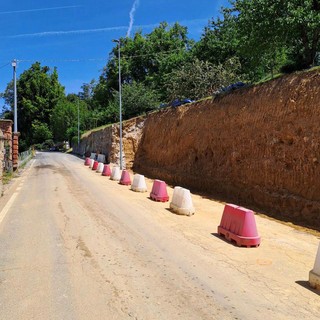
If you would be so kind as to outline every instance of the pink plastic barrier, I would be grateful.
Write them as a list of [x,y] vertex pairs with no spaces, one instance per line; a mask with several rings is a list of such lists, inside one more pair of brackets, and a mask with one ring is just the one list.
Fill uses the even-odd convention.
[[102,176],[111,176],[111,172],[110,165],[106,165],[108,164],[104,165],[104,170],[103,168]]
[[90,159],[91,158],[87,157],[86,156],[84,164],[85,166],[89,166],[90,164]]
[[121,178],[119,183],[123,185],[131,185],[131,180],[129,172],[127,170],[123,170],[122,173]]
[[158,201],[165,202],[169,200],[169,197],[167,191],[166,183],[163,181],[159,180],[155,180],[153,184],[152,190],[150,194],[150,198],[156,201]]
[[261,239],[257,231],[255,219],[253,211],[247,209],[242,207],[231,204],[227,204],[224,209],[220,224],[218,227],[218,233],[224,236],[229,241],[234,240],[238,246],[243,246],[250,247],[254,246],[256,247],[260,245]]

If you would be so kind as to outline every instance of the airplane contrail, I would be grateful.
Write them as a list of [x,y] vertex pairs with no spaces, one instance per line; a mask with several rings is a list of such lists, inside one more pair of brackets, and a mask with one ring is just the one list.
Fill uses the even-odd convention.
[[78,8],[82,6],[76,5],[78,6],[74,5],[75,6],[70,6],[56,7],[46,8],[32,9],[20,10],[10,11],[6,11],[0,12],[0,15],[8,14],[21,13],[26,13],[42,11],[57,10],[63,9]]
[[[35,33],[24,34],[20,34],[8,36],[0,36],[0,38],[16,38],[37,37],[53,36],[74,35],[91,33],[106,32],[118,30],[123,30],[127,29],[127,26],[114,26],[112,27],[101,28],[91,29],[69,30],[67,31],[51,31]],[[158,24],[148,24],[150,25],[145,25],[135,26],[135,28],[153,28],[158,26]]]
[[[74,35],[87,34],[92,33],[107,32],[119,30],[126,30],[128,26],[114,26],[110,27],[91,29],[86,29],[62,31],[50,31],[34,33],[24,34],[20,34],[4,36],[0,36],[0,38],[19,38],[36,37],[55,36]],[[179,22],[182,24],[197,24],[201,23],[202,24],[208,21],[208,19],[192,19],[190,20],[183,20]],[[154,23],[156,24],[138,25],[132,26],[132,28],[136,29],[151,28],[155,28],[159,26],[159,23]],[[167,24],[170,25],[168,26],[175,24],[172,22]]]
[[134,15],[137,8],[139,4],[139,0],[135,0],[131,9],[130,14],[129,13],[130,19],[129,26],[127,32],[126,37],[130,37],[130,35],[132,28],[134,20]]
[[91,33],[104,32],[109,31],[122,30],[128,28],[125,26],[118,26],[116,27],[109,27],[105,28],[89,29],[72,30],[64,31],[51,31],[35,33],[23,34],[8,36],[5,38],[16,38],[35,37],[56,36],[66,35]]

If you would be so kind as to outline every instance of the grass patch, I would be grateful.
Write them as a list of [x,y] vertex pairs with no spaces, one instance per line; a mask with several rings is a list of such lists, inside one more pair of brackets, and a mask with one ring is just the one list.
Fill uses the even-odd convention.
[[2,179],[3,185],[5,185],[9,183],[14,177],[14,173],[11,171],[4,171],[3,174]]
[[315,71],[316,70],[320,71],[320,66],[315,66],[307,70],[304,71],[306,72]]
[[24,160],[26,161],[24,161],[19,165],[18,170],[20,169],[24,169],[26,165],[31,159],[32,157],[31,156],[28,158]]
[[278,74],[274,74],[272,78],[272,75],[270,74],[265,77],[254,83],[254,85],[256,85],[268,82],[269,81],[282,77],[282,76],[286,74],[283,73],[276,73]]
[[208,100],[211,100],[212,98],[212,96],[207,96],[209,97],[205,97],[195,101],[194,103],[200,102]]
[[[89,130],[81,135],[81,139],[84,138],[88,137],[91,133],[99,131],[104,129],[110,127],[115,124],[117,124],[120,122],[116,122],[114,123],[108,124],[98,127],[94,128],[90,130]],[[144,118],[148,115],[145,113],[129,119],[123,120],[122,121],[123,125],[124,124],[128,121],[131,121],[135,119],[142,118]],[[156,111],[158,110],[153,110]]]
[[316,71],[320,71],[320,66],[314,66],[314,67],[307,69],[296,71],[295,71],[291,73],[279,73],[275,74],[272,78],[271,74],[270,74],[256,82],[253,84],[256,85],[261,84],[269,81],[275,79],[279,78],[285,75],[290,75],[307,73]]
[[104,125],[90,130],[82,134],[81,137],[82,138],[88,137],[91,133],[99,131],[111,126],[113,125],[111,124],[106,124],[108,125]]

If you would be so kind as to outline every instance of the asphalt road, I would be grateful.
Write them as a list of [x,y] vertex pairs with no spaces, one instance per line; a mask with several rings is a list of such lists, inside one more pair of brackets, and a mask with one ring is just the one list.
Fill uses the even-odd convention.
[[[12,320],[27,319],[235,319],[319,319],[320,309],[320,294],[308,287],[308,273],[313,267],[319,242],[318,237],[256,215],[258,230],[263,240],[259,248],[239,248],[218,237],[216,233],[223,209],[222,204],[197,196],[193,196],[196,213],[193,217],[178,216],[168,210],[169,204],[155,202],[149,199],[147,193],[137,193],[85,167],[82,160],[74,156],[55,152],[51,153],[38,153],[21,175],[13,181],[9,189],[0,200],[0,319]],[[147,180],[150,191],[152,181]]]

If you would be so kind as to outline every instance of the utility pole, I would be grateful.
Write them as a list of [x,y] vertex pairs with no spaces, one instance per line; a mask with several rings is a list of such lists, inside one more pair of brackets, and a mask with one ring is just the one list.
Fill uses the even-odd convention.
[[120,130],[119,128],[120,144],[120,170],[124,169],[123,168],[123,164],[122,147],[122,95],[121,88],[122,90],[121,79],[121,68],[120,57],[121,59],[120,52],[121,44],[120,39],[118,40],[111,40],[114,42],[118,43],[118,60],[119,82],[119,122]]
[[80,136],[80,122],[79,107],[79,97],[77,100],[77,105],[78,109],[77,107],[78,115],[78,152],[79,152]]
[[14,133],[16,133],[18,132],[17,121],[17,93],[16,78],[16,74],[17,60],[14,59],[12,62],[13,71],[14,85]]
[[19,163],[19,137],[17,121],[17,86],[16,75],[17,61],[15,58],[12,62],[13,71],[14,89],[14,127],[13,131],[12,150],[12,167],[14,171],[18,169]]

